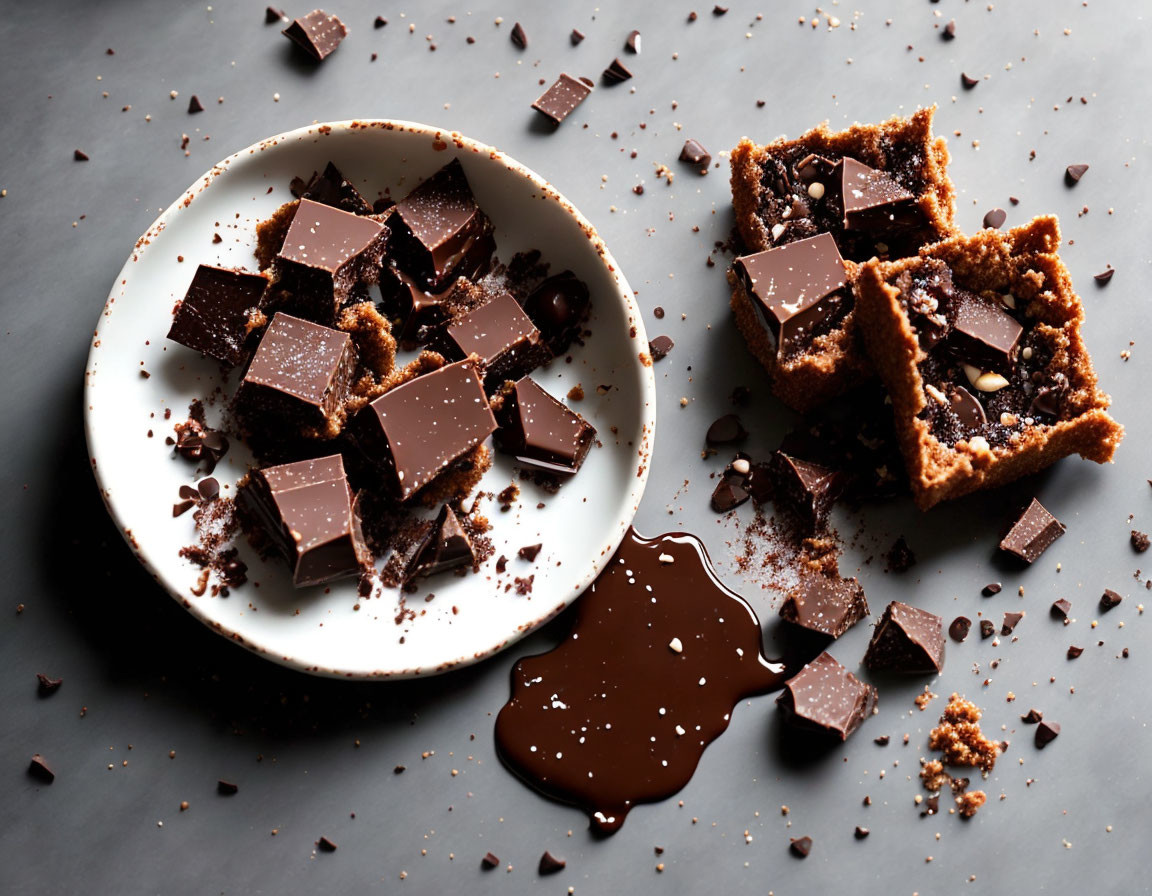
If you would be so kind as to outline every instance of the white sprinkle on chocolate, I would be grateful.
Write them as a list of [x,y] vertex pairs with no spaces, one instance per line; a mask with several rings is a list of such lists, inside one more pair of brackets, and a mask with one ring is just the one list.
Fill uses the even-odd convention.
[[674,563],[675,558],[671,555],[666,553],[661,553],[658,558],[659,562],[666,564],[670,564]]

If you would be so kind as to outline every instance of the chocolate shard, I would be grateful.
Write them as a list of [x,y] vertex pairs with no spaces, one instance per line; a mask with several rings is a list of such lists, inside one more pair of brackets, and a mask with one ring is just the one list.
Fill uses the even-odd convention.
[[1047,721],[1040,721],[1037,726],[1034,738],[1035,746],[1039,749],[1043,749],[1057,738],[1061,731],[1061,727],[1058,723]]
[[1003,586],[998,582],[993,582],[984,586],[981,591],[982,595],[986,597],[991,597],[1001,592]]
[[1105,589],[1100,599],[1099,604],[1101,610],[1107,612],[1120,604],[1123,599],[1121,595],[1110,589]]
[[863,661],[866,667],[874,671],[890,671],[908,674],[939,673],[943,668],[945,645],[942,620],[939,616],[894,600],[889,604],[875,629]]
[[286,19],[286,14],[282,10],[268,5],[265,12],[265,24],[272,24],[277,23]]
[[695,167],[703,174],[707,172],[712,160],[711,154],[706,150],[704,146],[694,139],[690,139],[685,142],[680,154],[679,160]]
[[37,753],[32,756],[28,769],[28,774],[32,777],[37,779],[45,783],[50,783],[55,779],[55,774],[43,756]]
[[1094,275],[1094,279],[1098,284],[1103,285],[1107,284],[1111,280],[1116,270],[1110,267],[1099,273]]
[[528,44],[528,39],[525,31],[520,23],[516,21],[510,33],[510,39],[512,43],[520,49],[525,49]]
[[734,269],[757,310],[764,326],[774,341],[778,358],[793,353],[848,301],[846,275],[843,261],[832,235],[825,233],[776,248],[735,259]]
[[726,513],[745,503],[749,498],[749,494],[740,486],[725,478],[721,478],[711,497],[711,505],[713,510],[718,513]]
[[860,826],[856,826],[854,833],[854,837],[858,840],[862,840],[868,837],[870,833],[870,829]]
[[525,546],[518,549],[518,556],[530,563],[535,561],[542,548],[542,544],[539,543]]
[[287,562],[292,572],[293,584],[298,587],[320,584],[360,573],[371,564],[371,554],[364,541],[358,509],[345,474],[342,457],[338,454],[253,471],[240,493],[241,512],[249,522]]
[[1069,618],[1071,607],[1071,603],[1066,599],[1058,599],[1050,606],[1050,614],[1054,617],[1062,619]]
[[845,477],[837,471],[792,456],[781,451],[775,451],[769,464],[775,500],[779,509],[788,514],[805,534],[812,535],[825,527],[830,510],[842,491],[845,483]]
[[1028,564],[1033,562],[1065,532],[1065,526],[1043,507],[1038,500],[1033,499],[999,544],[1000,549],[1016,556]]
[[347,35],[347,28],[337,16],[331,15],[320,9],[316,9],[304,16],[294,20],[282,33],[291,40],[306,54],[317,63],[321,62],[336,49]]
[[374,209],[351,182],[347,180],[337,167],[329,160],[323,172],[315,173],[301,192],[299,198],[306,199],[336,208],[349,213],[359,215],[368,215],[373,213]]
[[267,275],[200,264],[192,281],[174,316],[167,338],[231,366],[239,364],[246,356],[246,344],[256,316],[264,304],[268,280]]
[[[789,848],[791,853],[798,858],[806,858],[810,853],[813,843],[813,838],[806,836],[798,838],[790,838],[790,843]],[[717,6],[714,10],[714,14],[721,15],[728,11]]]
[[959,616],[950,623],[948,631],[950,637],[957,642],[963,642],[967,637],[971,628],[972,620],[964,616]]
[[555,473],[574,474],[579,470],[589,451],[596,434],[595,428],[580,416],[548,393],[528,376],[501,390],[496,417],[499,427],[494,438],[497,448],[513,456],[522,464]]
[[475,354],[479,358],[484,374],[486,388],[491,391],[507,380],[515,380],[526,376],[551,358],[551,353],[542,340],[541,334],[510,293],[503,293],[494,297],[484,304],[459,317],[446,328],[444,336],[447,357],[455,361]]
[[996,628],[993,622],[987,619],[980,620],[980,631],[982,639],[987,639],[995,634]]
[[984,215],[983,220],[983,227],[988,228],[998,229],[1003,226],[1006,220],[1007,214],[1003,208],[993,208]]
[[384,28],[387,24],[387,20],[385,17],[377,15],[374,20],[373,27],[376,29]]
[[746,438],[748,434],[739,417],[734,414],[726,414],[715,420],[709,427],[705,436],[706,443],[710,446],[724,445],[739,442]]
[[188,113],[191,114],[199,113],[204,111],[204,106],[197,95],[192,95],[189,102]]
[[859,680],[825,651],[802,668],[796,675],[787,681],[777,703],[790,723],[799,728],[819,733],[841,742],[845,741],[875,709],[877,702],[877,692],[875,688]]
[[603,81],[607,84],[618,84],[631,78],[632,74],[628,68],[623,64],[619,58],[615,58],[609,66],[603,71],[602,75]]
[[649,341],[649,354],[654,362],[659,361],[666,357],[674,347],[674,343],[672,339],[665,335],[660,335]]
[[1005,636],[1009,635],[1013,632],[1015,628],[1025,615],[1023,612],[1005,612],[1003,622],[1001,628],[1001,634]]
[[585,39],[585,35],[577,29],[572,29],[570,36],[571,45],[575,46],[581,43]]
[[815,573],[806,573],[801,576],[799,584],[788,595],[779,611],[781,618],[808,630],[837,639],[857,622],[867,616],[869,611],[864,590],[856,578],[845,579],[838,576]]
[[843,227],[847,230],[864,232],[876,238],[905,228],[924,225],[924,218],[916,202],[915,196],[886,173],[872,168],[851,157],[844,157],[834,166],[826,186],[826,198],[840,214]]
[[1067,659],[1075,659],[1082,655],[1083,651],[1083,648],[1078,646],[1072,645],[1067,649]]
[[63,682],[63,678],[52,678],[43,673],[37,673],[38,687],[38,692],[41,697],[48,696],[54,693],[59,689]]
[[1067,166],[1065,173],[1065,181],[1070,186],[1074,185],[1080,181],[1089,168],[1088,164],[1074,164]]
[[968,430],[976,430],[983,426],[987,423],[987,417],[983,406],[977,398],[963,386],[954,385],[948,396],[950,409],[956,416],[961,426]]
[[415,578],[429,576],[453,569],[472,565],[477,561],[472,543],[456,514],[448,504],[443,504],[435,522],[416,551],[403,576],[405,583]]
[[1041,712],[1034,708],[1029,710],[1027,714],[1020,716],[1023,723],[1030,724],[1035,724],[1041,721],[1043,717]]
[[363,408],[357,415],[352,426],[352,437],[363,454],[381,472],[390,491],[402,501],[408,500],[487,438],[497,427],[473,360],[466,360],[447,365],[392,388]]
[[74,160],[79,161],[86,161],[90,160],[90,156],[86,153],[79,149],[74,149]]
[[321,836],[317,842],[317,845],[320,850],[326,852],[335,852],[337,849],[337,844],[325,836]]
[[432,292],[442,291],[464,270],[476,272],[487,271],[495,245],[492,223],[476,202],[462,165],[458,159],[453,159],[396,204],[395,215],[398,219],[392,252],[402,269],[420,283],[421,287]]
[[[593,91],[593,85],[583,79],[578,79],[562,72],[556,82],[550,87],[532,104],[532,108],[541,113],[558,125]],[[574,39],[574,43],[580,42]]]
[[525,300],[523,307],[531,320],[540,331],[554,356],[562,355],[578,335],[590,309],[589,288],[570,271],[564,271],[543,281]]
[[953,355],[960,361],[985,370],[993,370],[1007,376],[1014,368],[1018,343],[1024,329],[1017,321],[995,304],[973,294],[957,292],[951,305],[952,328],[948,338],[948,345]]
[[481,865],[484,870],[491,870],[499,866],[500,860],[493,852],[488,852],[481,858]]
[[956,35],[956,23],[954,19],[946,24],[941,34],[942,39],[949,41],[955,39]]
[[916,564],[916,557],[907,542],[905,536],[900,535],[890,548],[886,555],[886,571],[898,573],[905,572]]
[[230,781],[220,779],[217,783],[217,793],[225,796],[235,795],[239,790],[238,785]]
[[965,89],[972,89],[979,83],[979,79],[971,76],[965,73],[961,73],[961,83]]
[[566,867],[566,860],[555,856],[551,852],[546,850],[542,855],[539,861],[538,868],[540,874],[543,875],[555,874],[562,870]]

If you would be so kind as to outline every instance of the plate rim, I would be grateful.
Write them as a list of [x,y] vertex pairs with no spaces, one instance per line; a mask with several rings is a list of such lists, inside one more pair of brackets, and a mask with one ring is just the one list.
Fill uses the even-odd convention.
[[411,132],[438,141],[450,140],[458,149],[487,156],[489,162],[503,165],[506,170],[529,181],[544,197],[552,199],[577,223],[612,279],[626,315],[632,319],[641,344],[647,337],[635,295],[614,257],[592,223],[570,201],[537,172],[493,146],[448,129],[402,119],[358,118],[314,123],[266,137],[235,152],[211,166],[157,216],[135,243],[115,279],[99,314],[86,359],[82,400],[85,444],[98,491],[106,509],[128,548],[162,590],[207,628],[254,653],[281,666],[317,676],[354,680],[391,680],[430,676],[471,665],[496,655],[548,622],[577,600],[613,556],[633,520],[645,492],[655,444],[657,402],[654,369],[637,358],[640,367],[641,413],[638,423],[641,438],[636,448],[642,459],[628,496],[631,509],[616,518],[608,541],[612,549],[602,551],[576,583],[577,595],[549,608],[528,623],[520,623],[499,642],[487,648],[436,665],[384,670],[325,668],[273,650],[215,619],[171,585],[132,534],[116,505],[115,492],[107,487],[94,449],[94,370],[101,322],[110,318],[118,294],[128,287],[135,262],[159,233],[236,161],[288,141],[313,135],[328,136],[336,131],[351,132],[374,129]]

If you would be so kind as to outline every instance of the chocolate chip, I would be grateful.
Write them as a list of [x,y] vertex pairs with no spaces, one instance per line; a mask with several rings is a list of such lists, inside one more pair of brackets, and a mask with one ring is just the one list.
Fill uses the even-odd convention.
[[1008,635],[1012,633],[1014,629],[1024,616],[1023,612],[1005,612],[1001,630],[1001,635]]
[[387,26],[387,19],[381,16],[376,16],[374,22],[374,28],[378,29]]
[[980,630],[982,639],[986,639],[995,634],[995,624],[989,620],[985,619],[980,621]]
[[712,423],[706,433],[706,443],[710,446],[729,444],[741,441],[748,435],[739,417],[734,414],[728,414],[719,418]]
[[641,33],[637,30],[633,30],[628,34],[626,41],[626,49],[635,54],[640,54],[641,50]]
[[979,79],[971,77],[965,73],[961,73],[961,83],[965,89],[972,89],[979,83]]
[[481,867],[486,870],[491,870],[499,866],[500,862],[499,858],[491,852],[487,852],[481,859]]
[[1131,530],[1130,540],[1133,548],[1137,553],[1142,553],[1148,550],[1150,543],[1149,535],[1137,530]]
[[197,488],[200,498],[207,501],[217,498],[220,492],[220,484],[214,477],[209,477],[202,480],[197,484]]
[[402,765],[403,764],[399,764],[394,767],[394,774],[401,774],[406,770],[406,766]]
[[42,696],[48,696],[56,692],[62,684],[63,680],[60,678],[52,678],[42,673],[37,673],[38,685],[38,693]]
[[969,618],[963,616],[959,616],[949,625],[949,635],[954,641],[963,642],[968,635],[972,624]]
[[577,29],[573,29],[570,35],[570,41],[573,46],[577,45],[585,39],[585,35]]
[[1083,648],[1075,645],[1070,645],[1067,651],[1067,659],[1075,659],[1081,656],[1083,652]]
[[999,229],[1005,222],[1007,216],[1005,210],[998,208],[994,208],[985,214],[983,221],[983,227],[988,228]]
[[528,38],[523,28],[519,22],[516,22],[511,30],[510,37],[512,43],[521,49],[525,49],[528,44]]
[[83,151],[77,148],[74,152],[74,160],[79,161],[88,161],[90,157]]
[[617,84],[632,78],[632,74],[623,64],[618,58],[615,58],[609,66],[603,71],[602,76],[605,83],[610,84]]
[[1096,282],[1102,285],[1107,284],[1112,278],[1115,272],[1114,268],[1109,268],[1093,276]]
[[1033,499],[1000,543],[1000,549],[1015,555],[1025,562],[1031,564],[1065,532],[1065,526],[1047,511],[1037,500]]
[[956,35],[956,24],[955,20],[950,20],[945,26],[942,33],[942,38],[949,41],[954,39]]
[[1070,186],[1074,185],[1080,181],[1089,168],[1088,164],[1075,164],[1067,166],[1065,173],[1065,182]]
[[893,544],[887,553],[886,558],[888,570],[896,573],[904,572],[916,564],[916,557],[908,545],[905,538],[902,534]]
[[533,563],[542,548],[542,544],[538,544],[521,547],[518,551],[518,556],[522,559]]
[[713,9],[713,14],[717,16],[721,16],[725,14],[729,11],[728,7],[721,6],[716,4]]
[[656,306],[653,310],[653,316],[658,319],[663,319],[665,316],[665,309],[661,306]]
[[33,777],[45,783],[51,783],[54,779],[55,775],[41,754],[34,754],[31,759],[28,769],[28,774]]
[[1110,589],[1105,589],[1100,599],[1099,604],[1101,610],[1106,612],[1119,605],[1123,599],[1118,593]]
[[551,854],[551,852],[546,850],[540,858],[538,869],[540,874],[545,875],[557,873],[566,867],[566,861]]
[[265,14],[265,24],[271,24],[279,22],[286,18],[286,17],[283,11],[268,5]]
[[711,499],[711,507],[718,513],[725,513],[745,503],[749,497],[749,493],[726,478],[722,478],[713,493]]
[[1041,712],[1033,708],[1029,710],[1027,714],[1021,716],[1022,722],[1029,724],[1035,724],[1041,721],[1043,717]]
[[238,791],[238,785],[232,782],[220,779],[217,784],[217,792],[221,795],[235,795]]
[[862,840],[868,837],[870,833],[869,829],[861,826],[857,826],[854,831],[854,835],[857,840]]
[[502,573],[506,571],[508,559],[505,555],[501,555],[497,560],[495,566],[497,572]]
[[679,160],[699,168],[701,172],[705,174],[712,160],[711,154],[702,144],[693,139],[687,139],[679,156]]
[[1042,749],[1055,740],[1060,733],[1061,728],[1059,723],[1040,721],[1035,733],[1035,744],[1038,749]]
[[653,361],[658,361],[667,356],[674,346],[673,340],[669,337],[665,335],[659,335],[649,342],[649,352]]
[[334,852],[337,850],[337,846],[333,841],[323,835],[317,842],[319,849],[326,852]]
[[799,858],[806,858],[810,853],[813,842],[811,837],[805,836],[798,838],[791,838],[789,848],[792,854]]
[[1056,600],[1051,606],[1050,613],[1053,617],[1064,619],[1068,619],[1071,608],[1071,602],[1064,598]]
[[988,597],[998,594],[1002,589],[1001,583],[997,582],[993,582],[988,584],[982,588],[982,592],[983,596]]
[[188,113],[191,114],[199,113],[204,111],[204,107],[197,95],[192,95],[189,102]]
[[885,746],[889,744],[890,740],[890,735],[882,735],[874,738],[874,743],[881,746]]

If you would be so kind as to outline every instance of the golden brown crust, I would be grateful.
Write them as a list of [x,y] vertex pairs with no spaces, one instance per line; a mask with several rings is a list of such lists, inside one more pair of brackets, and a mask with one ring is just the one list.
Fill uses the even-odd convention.
[[[1038,471],[1073,453],[1102,464],[1111,460],[1124,431],[1107,413],[1110,398],[1100,390],[1080,332],[1084,309],[1063,263],[1055,253],[1061,241],[1055,217],[1041,217],[1008,232],[986,229],[971,237],[956,236],[921,250],[921,258],[886,262],[871,261],[862,266],[858,280],[858,321],[864,344],[891,397],[900,444],[916,504],[924,510],[943,500],[999,485]],[[926,357],[900,300],[901,292],[892,282],[903,272],[915,270],[924,258],[944,260],[952,270],[955,281],[972,291],[1012,292],[1036,334],[1047,342],[1052,352],[1050,367],[1067,375],[1069,391],[1062,404],[1061,418],[1051,425],[1039,424],[1022,429],[1007,445],[990,447],[961,440],[954,445],[943,444],[932,434],[929,424],[918,417],[928,400],[918,366]]]

